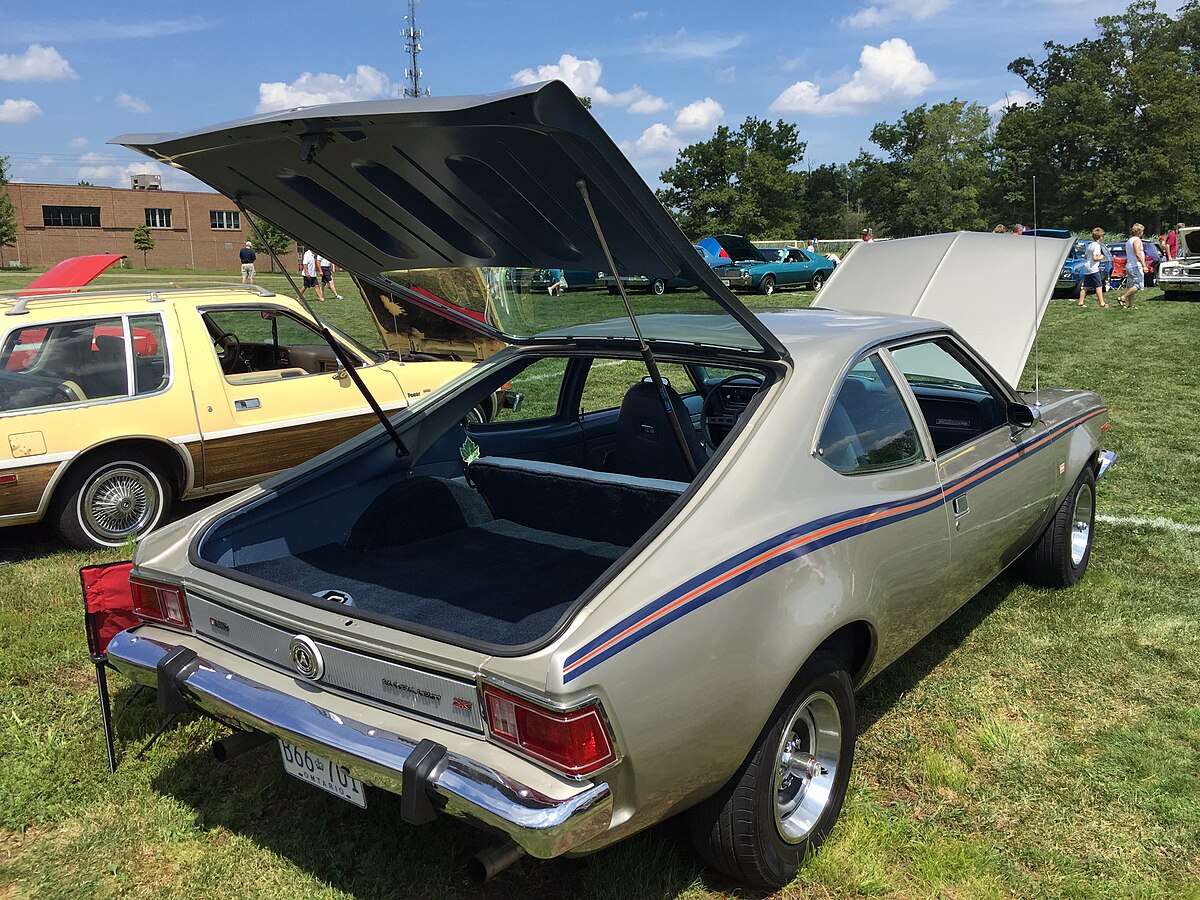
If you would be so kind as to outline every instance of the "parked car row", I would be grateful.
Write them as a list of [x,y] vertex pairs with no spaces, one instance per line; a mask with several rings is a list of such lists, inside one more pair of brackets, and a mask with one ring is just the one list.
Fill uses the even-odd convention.
[[1164,299],[1171,300],[1193,298],[1200,293],[1200,227],[1179,229],[1179,256],[1174,260],[1163,262],[1160,269],[1158,283],[1162,290]]
[[[132,149],[173,163],[226,195],[253,198],[254,213],[329,253],[374,288],[378,307],[410,303],[505,346],[436,392],[396,404],[392,434],[379,425],[313,460],[148,535],[136,550],[133,583],[140,624],[109,644],[110,662],[170,708],[202,711],[236,730],[225,757],[271,737],[287,772],[319,767],[331,777],[307,781],[359,807],[383,790],[401,794],[400,817],[413,828],[447,815],[469,819],[504,840],[499,857],[585,855],[681,813],[701,856],[714,868],[759,888],[785,885],[836,824],[849,782],[858,730],[853,694],[1012,563],[1035,582],[1066,587],[1084,576],[1092,551],[1096,483],[1116,457],[1102,447],[1108,411],[1089,391],[1021,392],[1015,387],[1069,245],[1041,238],[1003,242],[968,233],[898,240],[848,256],[811,310],[751,313],[729,289],[769,290],[820,283],[830,269],[804,256],[773,262],[739,248],[726,278],[703,259],[567,84],[554,82],[484,97],[351,103],[275,113],[184,135],[119,138]],[[196,297],[175,317],[143,292],[107,302],[124,331],[125,388],[137,392],[136,327],[154,331],[159,347],[177,345],[215,378],[233,414],[268,385],[343,381],[320,369],[329,357],[275,329],[311,327],[295,311],[253,293]],[[607,271],[611,257],[627,272],[674,274],[694,287],[685,294],[632,298],[627,317],[600,290],[566,301],[529,288],[521,272],[556,264]],[[468,413],[508,383],[539,398],[495,422],[472,421]],[[1035,292],[1030,304],[1005,303],[1009,284],[962,274],[1004,270]],[[94,326],[72,345],[78,353],[99,341]],[[346,341],[382,379],[388,370]]]

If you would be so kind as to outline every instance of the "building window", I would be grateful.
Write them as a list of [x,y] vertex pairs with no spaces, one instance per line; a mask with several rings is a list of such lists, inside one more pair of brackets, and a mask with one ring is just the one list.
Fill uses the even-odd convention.
[[43,206],[44,227],[100,227],[100,208],[87,206]]
[[211,228],[215,230],[240,230],[240,212],[236,211],[218,210],[212,210],[210,213]]
[[171,222],[172,210],[160,208],[145,208],[145,222],[148,227],[155,228],[168,229],[172,227]]

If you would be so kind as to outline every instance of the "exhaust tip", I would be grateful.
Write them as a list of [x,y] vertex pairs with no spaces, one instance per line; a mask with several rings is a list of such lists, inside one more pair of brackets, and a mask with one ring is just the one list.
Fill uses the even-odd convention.
[[485,848],[474,855],[466,862],[466,874],[475,883],[482,884],[510,866],[525,855],[524,849],[512,842],[501,842]]

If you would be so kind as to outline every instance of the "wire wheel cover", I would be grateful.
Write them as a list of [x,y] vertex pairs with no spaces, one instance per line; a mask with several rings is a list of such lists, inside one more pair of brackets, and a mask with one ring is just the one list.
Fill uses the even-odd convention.
[[87,531],[107,541],[118,541],[140,532],[156,519],[161,506],[159,486],[151,474],[140,467],[124,464],[105,470],[87,484],[80,497],[81,522]]

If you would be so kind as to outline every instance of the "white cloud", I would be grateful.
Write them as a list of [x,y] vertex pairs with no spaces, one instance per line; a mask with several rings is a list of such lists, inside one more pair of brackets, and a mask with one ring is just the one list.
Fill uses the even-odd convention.
[[216,23],[196,15],[181,19],[153,19],[131,15],[110,20],[105,18],[89,20],[58,15],[52,20],[33,22],[6,22],[6,37],[13,41],[52,40],[64,42],[75,41],[93,43],[99,41],[151,38],[158,39],[164,36],[194,32],[212,27]]
[[951,4],[954,0],[875,0],[859,11],[840,20],[843,25],[854,28],[870,28],[885,25],[904,19],[911,19],[919,21],[927,20],[939,14]]
[[930,67],[917,58],[911,46],[899,38],[892,38],[875,47],[865,45],[860,55],[860,65],[850,80],[827,93],[822,93],[819,85],[809,81],[797,82],[781,93],[770,106],[770,111],[828,115],[845,115],[879,103],[916,97],[933,84],[936,79]]
[[639,10],[631,14],[631,20],[640,22],[645,20],[648,16],[648,12],[643,10]]
[[598,59],[580,59],[570,54],[563,54],[557,63],[520,70],[512,76],[512,84],[520,86],[558,79],[565,82],[577,96],[588,96],[595,104],[623,107],[632,113],[653,114],[667,109],[669,104],[661,98],[651,95],[638,85],[617,93],[612,92],[600,85],[602,65]]
[[75,177],[79,180],[86,181],[94,185],[129,188],[132,175],[147,174],[158,174],[161,179],[161,185],[164,190],[191,190],[204,189],[192,177],[173,168],[148,159],[134,162],[124,162],[113,156],[90,151],[82,156]]
[[730,66],[725,68],[719,69],[714,72],[714,78],[719,83],[726,84],[730,84],[736,81],[737,66]]
[[87,138],[81,137],[71,140],[69,146],[74,149],[81,149],[87,146],[89,142]]
[[993,120],[999,119],[1008,107],[1019,107],[1028,105],[1033,102],[1035,98],[1027,92],[1019,89],[1008,93],[1003,97],[988,105],[987,109]]
[[22,55],[0,54],[0,81],[53,81],[72,80],[78,77],[69,63],[55,48],[32,43]]
[[117,107],[126,111],[139,114],[149,113],[152,109],[143,99],[134,97],[123,91],[116,95],[114,102]]
[[42,115],[42,110],[34,101],[26,99],[7,99],[0,103],[0,124],[24,124],[36,117]]
[[50,156],[43,155],[38,158],[37,164],[44,167],[55,165],[56,161]]
[[716,101],[707,97],[702,100],[696,101],[682,108],[677,115],[674,124],[674,130],[682,132],[698,132],[711,131],[720,121],[724,114],[723,107]]
[[640,49],[644,53],[676,60],[695,60],[716,58],[742,46],[746,39],[745,34],[723,34],[715,36],[691,36],[685,27],[673,34],[655,38],[644,42]]
[[387,75],[368,65],[359,65],[352,74],[343,77],[335,74],[305,72],[290,84],[278,82],[260,84],[257,111],[260,112],[337,102],[376,99],[392,95],[392,87]]
[[643,161],[674,157],[685,144],[684,136],[713,130],[725,114],[720,104],[711,98],[705,98],[684,106],[677,114],[672,125],[660,122],[649,126],[634,142],[624,142],[620,146],[625,153],[637,161]]

